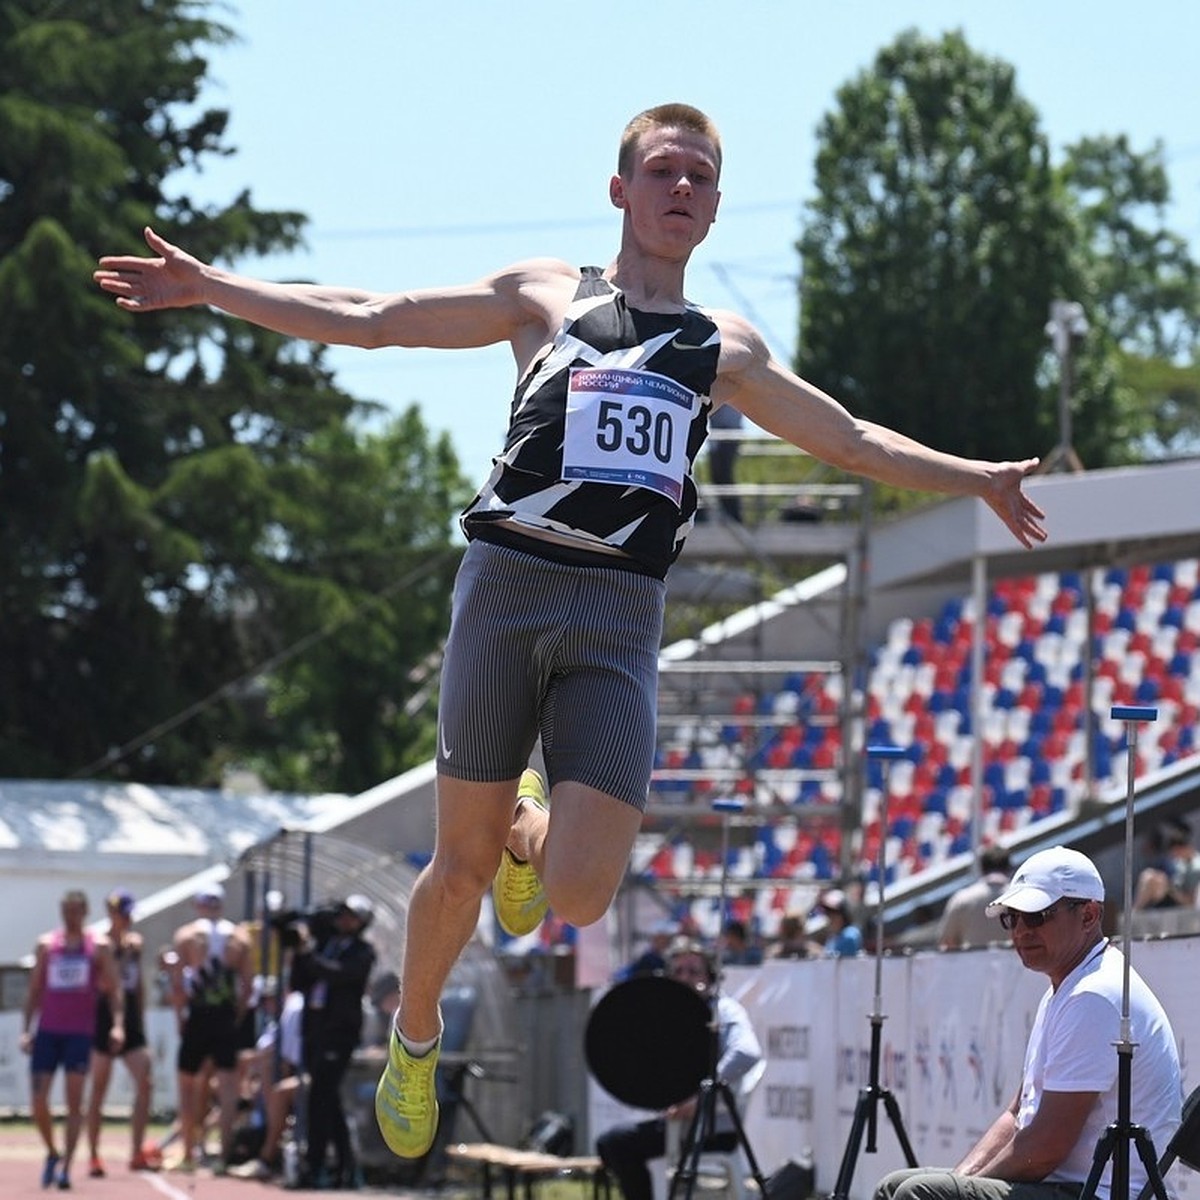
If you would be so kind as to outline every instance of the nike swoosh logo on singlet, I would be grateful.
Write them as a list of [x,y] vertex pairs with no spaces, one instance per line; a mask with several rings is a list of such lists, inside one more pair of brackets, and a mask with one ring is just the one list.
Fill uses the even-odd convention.
[[691,351],[705,348],[705,344],[690,344],[682,342],[676,337],[671,342],[672,347],[681,351]]

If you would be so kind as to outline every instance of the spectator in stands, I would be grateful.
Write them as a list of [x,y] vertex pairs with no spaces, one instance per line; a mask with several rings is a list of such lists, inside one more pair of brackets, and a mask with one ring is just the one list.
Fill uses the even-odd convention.
[[720,950],[721,960],[724,965],[760,965],[763,959],[762,947],[750,936],[745,922],[737,919],[730,919],[725,922],[720,941]]
[[[307,1114],[307,1153],[301,1182],[312,1185],[353,1186],[357,1170],[341,1096],[342,1082],[354,1051],[359,1047],[363,1023],[363,996],[377,957],[374,948],[364,935],[374,915],[370,899],[355,893],[338,905],[330,928],[305,930],[291,963],[291,985],[305,996],[302,1032],[305,1068],[309,1076]],[[336,1163],[331,1177],[326,1175],[326,1154],[332,1142]]]
[[[718,968],[714,957],[700,942],[680,937],[669,947],[667,976],[696,990],[716,1005],[718,1036],[716,1076],[729,1085],[733,1094],[762,1059],[762,1051],[744,1006],[731,996],[715,994]],[[652,1187],[647,1163],[666,1154],[666,1121],[690,1122],[695,1112],[696,1097],[673,1106],[660,1117],[609,1129],[597,1140],[597,1152],[608,1171],[617,1179],[625,1200],[652,1200]],[[705,1149],[728,1151],[737,1148],[737,1135],[729,1114],[717,1106],[714,1131],[706,1140]]]
[[217,1170],[223,1170],[230,1154],[238,1100],[236,1072],[240,1024],[249,1004],[253,981],[251,942],[247,929],[223,916],[224,890],[219,883],[202,887],[194,897],[196,917],[176,930],[173,951],[166,961],[171,971],[171,1000],[180,1029],[177,1068],[183,1170],[194,1169],[203,1138],[204,1121],[209,1109],[209,1069],[215,1072],[219,1113],[221,1160]]
[[672,922],[663,921],[656,924],[651,930],[646,948],[637,956],[616,973],[615,978],[617,982],[641,976],[661,974],[665,972],[667,965],[666,952],[679,928]]
[[[87,896],[74,888],[64,894],[60,904],[62,929],[39,938],[23,1010],[21,1050],[30,1055],[32,1117],[47,1151],[41,1178],[42,1187],[71,1188],[70,1169],[84,1121],[83,1095],[95,1031],[98,998],[101,993],[109,997],[112,1017],[107,1048],[119,1054],[125,1039],[123,993],[108,939],[85,932],[84,923],[88,910]],[[57,1151],[48,1094],[57,1068],[63,1068],[67,1112],[64,1149],[61,1157]]]
[[386,970],[376,976],[369,985],[367,993],[368,1000],[361,1041],[363,1048],[385,1047],[389,1040],[393,1018],[399,1007],[400,995],[399,977],[394,971]]
[[[239,1064],[239,1077],[241,1073],[240,1065],[248,1061],[255,1053],[260,1031],[260,1016],[274,1003],[274,997],[263,1006],[264,990],[268,984],[267,978],[261,974],[253,974],[247,1003],[239,1019],[236,1034],[236,1045]],[[239,1090],[242,1082],[239,1078]]]
[[[1079,852],[1059,846],[1031,856],[1016,872],[1009,887],[989,906],[989,914],[998,916],[1024,966],[1049,978],[1029,1035],[1022,1081],[1010,1104],[956,1167],[905,1170],[885,1176],[876,1189],[875,1200],[1059,1200],[1077,1193],[1089,1177],[1099,1139],[1117,1120],[1118,1056],[1113,1047],[1122,1037],[1124,957],[1103,935],[1104,884],[1093,863]],[[1165,1012],[1146,984],[1130,970],[1130,1024],[1137,1052],[1130,1099],[1132,1122],[1148,1130],[1156,1147],[1165,1147],[1181,1118],[1181,1078],[1175,1038]],[[1129,1197],[1138,1195],[1147,1178],[1139,1155],[1130,1153]],[[1108,1163],[1096,1189],[1097,1200],[1109,1200],[1112,1161]]]
[[112,1047],[113,1007],[107,994],[101,993],[98,999],[94,1040],[91,1061],[91,1088],[87,1119],[87,1131],[90,1147],[90,1177],[102,1177],[106,1174],[99,1147],[104,1103],[111,1076],[114,1057],[119,1056],[132,1080],[134,1092],[130,1126],[131,1143],[130,1170],[154,1169],[162,1161],[145,1142],[152,1088],[152,1065],[144,1028],[145,984],[142,967],[143,944],[141,935],[132,929],[133,894],[120,889],[107,898],[106,905],[109,921],[108,938],[123,992],[124,1041],[118,1048]]
[[[254,1084],[256,1117],[263,1127],[263,1139],[256,1156],[230,1169],[230,1174],[236,1178],[266,1180],[278,1174],[282,1168],[282,1144],[289,1116],[294,1112],[300,1087],[303,1058],[301,1028],[304,1009],[304,995],[292,989],[288,995],[277,1018],[270,1018],[259,1037],[247,1065],[247,1077]],[[265,1006],[270,1006],[270,996],[277,994],[277,980],[267,980],[263,994]]]
[[[655,750],[655,696],[668,571],[682,549],[696,512],[695,464],[713,412],[731,405],[760,426],[832,465],[897,487],[979,498],[1027,548],[1045,540],[1044,512],[1022,489],[1038,460],[993,462],[943,453],[849,411],[773,358],[761,334],[743,317],[687,301],[686,263],[710,230],[720,199],[721,142],[712,120],[688,104],[668,104],[645,110],[626,125],[605,193],[622,218],[618,249],[608,265],[579,267],[546,257],[526,258],[463,286],[382,293],[357,288],[262,282],[199,260],[146,227],[149,254],[102,257],[93,279],[124,311],[140,314],[206,304],[286,336],[343,345],[466,348],[508,343],[518,382],[504,451],[460,520],[469,542],[457,578],[439,702],[436,845],[410,896],[400,1011],[377,1097],[376,1114],[388,1146],[403,1158],[421,1158],[433,1144],[437,1128],[436,1064],[442,1027],[438,1004],[453,966],[475,930],[490,880],[499,923],[517,937],[532,931],[549,906],[561,919],[586,927],[604,915],[622,880],[643,819]],[[551,789],[522,776],[540,733]]]
[[767,950],[767,957],[774,959],[810,959],[822,957],[822,951],[820,944],[810,937],[807,930],[807,923],[803,914],[799,912],[789,912],[781,918],[777,938]]
[[1154,838],[1157,855],[1155,863],[1142,871],[1138,877],[1134,900],[1134,909],[1194,908],[1200,883],[1200,853],[1195,846],[1190,825],[1184,820],[1170,821],[1155,830]]
[[979,855],[980,878],[956,891],[948,900],[938,929],[938,945],[940,949],[959,949],[976,946],[984,946],[1001,936],[996,924],[987,914],[987,909],[1007,887],[1011,873],[1011,863],[1008,850],[994,845],[983,848]]
[[829,889],[821,894],[818,900],[818,909],[825,918],[826,926],[823,942],[825,957],[855,956],[863,951],[863,935],[853,921],[849,899],[841,889]]

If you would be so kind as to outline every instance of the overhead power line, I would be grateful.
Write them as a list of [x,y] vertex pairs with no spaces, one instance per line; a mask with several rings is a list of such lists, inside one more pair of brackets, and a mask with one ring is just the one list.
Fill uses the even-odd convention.
[[[362,615],[369,602],[364,599],[346,614],[309,633],[287,647],[226,683],[173,716],[162,721],[71,774],[68,779],[90,778],[98,771],[121,761],[137,750],[156,741],[165,734],[178,728],[243,687],[256,677],[270,672],[305,652]],[[460,550],[448,549],[371,595],[370,600],[386,598],[410,586],[458,554]]]

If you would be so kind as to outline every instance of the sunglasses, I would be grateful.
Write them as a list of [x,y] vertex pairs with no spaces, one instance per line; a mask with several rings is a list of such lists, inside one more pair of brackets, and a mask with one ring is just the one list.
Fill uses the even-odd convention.
[[[1037,929],[1053,918],[1058,908],[1065,901],[1056,901],[1045,909],[1031,913],[1027,913],[1011,909],[1007,909],[999,914],[999,920],[1002,927],[1007,931],[1013,931],[1022,921],[1028,929]],[[1073,910],[1087,901],[1081,900],[1065,900],[1067,908]]]

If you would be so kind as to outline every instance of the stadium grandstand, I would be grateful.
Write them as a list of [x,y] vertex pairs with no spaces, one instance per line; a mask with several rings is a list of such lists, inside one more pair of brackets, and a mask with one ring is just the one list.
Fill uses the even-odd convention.
[[[663,652],[658,759],[646,826],[631,873],[658,902],[632,921],[691,918],[707,934],[720,927],[714,886],[723,866],[713,801],[733,796],[746,802],[725,862],[734,913],[769,938],[786,910],[807,910],[823,885],[874,885],[880,838],[884,838],[888,893],[935,903],[971,872],[978,845],[994,841],[1031,849],[1051,831],[1061,839],[1126,791],[1127,727],[1109,717],[1112,704],[1153,705],[1159,717],[1142,731],[1135,770],[1139,790],[1169,777],[1173,812],[1195,804],[1200,703],[1200,463],[1181,463],[1031,479],[1030,490],[1047,512],[1051,538],[1045,547],[1023,552],[979,500],[946,500],[865,534],[824,529],[811,545],[814,558],[840,552],[843,561]],[[714,571],[754,549],[755,532],[700,525],[680,561],[708,561]],[[764,528],[760,553],[793,555],[806,536],[803,526]],[[905,756],[886,770],[862,752],[869,745],[902,746]],[[888,826],[879,822],[884,783],[888,789]],[[897,920],[920,904],[897,904]]]

